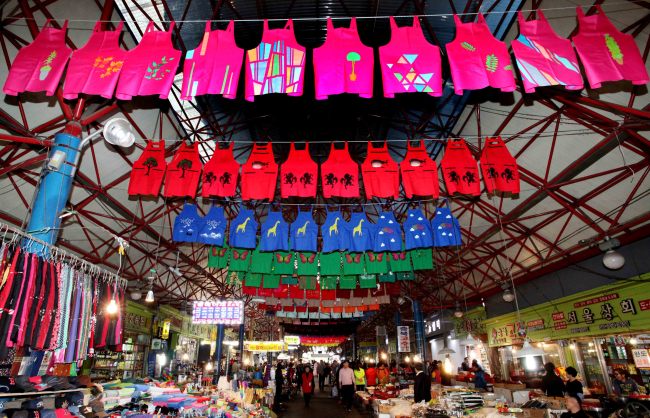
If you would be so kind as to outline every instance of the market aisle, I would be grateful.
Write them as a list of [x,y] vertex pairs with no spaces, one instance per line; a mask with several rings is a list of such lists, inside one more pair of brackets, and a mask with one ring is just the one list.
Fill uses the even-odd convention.
[[353,408],[352,412],[346,413],[344,407],[337,402],[337,400],[329,397],[329,392],[316,392],[310,403],[310,408],[305,408],[302,395],[297,396],[295,399],[288,403],[288,409],[280,415],[280,418],[337,418],[341,417],[350,418],[357,418],[368,417],[368,415],[360,413],[357,408]]

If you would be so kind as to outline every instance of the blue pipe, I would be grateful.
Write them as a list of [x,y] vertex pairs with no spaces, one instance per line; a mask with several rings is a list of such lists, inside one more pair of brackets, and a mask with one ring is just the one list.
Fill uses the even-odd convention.
[[225,332],[225,324],[217,324],[217,334],[215,354],[215,365],[214,369],[215,371],[215,375],[213,378],[213,383],[216,384],[218,383],[218,380],[221,374],[221,360],[223,353],[223,344]]
[[239,327],[239,338],[238,343],[239,357],[240,367],[242,366],[243,358],[244,345],[245,327],[244,323],[241,323]]
[[418,354],[420,357],[420,361],[424,362],[426,353],[425,350],[424,336],[425,334],[424,327],[424,323],[422,311],[420,302],[414,300],[412,303],[413,307],[414,319],[415,324],[414,325],[416,337],[416,342]]
[[[48,158],[52,158],[57,151],[63,151],[66,155],[65,161],[57,172],[44,168],[41,181],[36,194],[29,223],[26,232],[39,239],[49,244],[54,245],[58,237],[61,220],[59,216],[66,205],[70,196],[73,180],[75,175],[81,138],[64,132],[55,134],[53,147]],[[48,247],[33,241],[25,240],[22,246],[29,252],[44,256],[49,254]]]

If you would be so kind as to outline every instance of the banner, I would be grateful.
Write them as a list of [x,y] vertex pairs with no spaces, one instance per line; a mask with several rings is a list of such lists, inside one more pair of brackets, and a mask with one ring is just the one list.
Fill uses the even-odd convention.
[[409,327],[407,326],[397,326],[397,339],[398,351],[399,353],[410,352],[411,350]]
[[299,336],[284,336],[284,341],[286,343],[284,344],[296,346],[294,345],[300,345],[301,340]]
[[252,352],[280,352],[285,350],[286,348],[284,341],[244,341],[244,350]]
[[648,349],[642,348],[638,348],[636,349],[632,349],[632,353],[635,364],[637,368],[641,368],[646,369],[650,368],[650,357]]
[[325,346],[330,347],[339,345],[346,340],[346,336],[300,336],[300,344],[306,346]]
[[519,324],[514,313],[486,320],[484,324],[488,335],[488,344],[492,347],[524,343],[518,332],[519,328],[525,328],[530,339],[534,342],[551,339],[556,340],[642,332],[650,329],[650,286],[643,282],[650,279],[650,274],[645,274],[634,278],[636,282],[624,282],[614,285],[600,287],[521,310]]
[[237,300],[232,300],[228,301],[195,301],[193,305],[192,324],[214,324],[239,325],[243,323],[244,313],[244,305],[243,301]]
[[171,320],[165,320],[163,323],[162,329],[161,336],[162,339],[166,340],[170,337],[169,336],[171,325]]

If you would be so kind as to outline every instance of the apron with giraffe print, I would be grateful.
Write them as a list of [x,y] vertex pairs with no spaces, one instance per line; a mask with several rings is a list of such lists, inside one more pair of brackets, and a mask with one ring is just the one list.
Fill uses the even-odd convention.
[[234,142],[232,142],[225,148],[220,148],[217,143],[212,157],[206,164],[203,171],[202,194],[203,197],[232,197],[235,195],[239,174],[239,165],[233,155]]
[[260,251],[289,251],[289,226],[284,219],[281,211],[269,211],[267,218],[262,225],[260,243]]
[[291,225],[290,234],[290,249],[295,251],[316,252],[317,250],[318,227],[313,218],[311,211],[299,211],[297,218]]
[[256,247],[256,243],[258,224],[255,218],[255,213],[252,209],[241,208],[239,213],[236,218],[231,221],[229,233],[229,246],[236,248],[247,248],[252,249]]
[[345,229],[346,222],[343,217],[340,211],[328,211],[326,219],[322,227],[322,252],[327,253],[337,251],[344,251],[348,249],[347,240],[347,236]]
[[361,212],[356,212],[352,213],[349,221],[346,226],[347,239],[349,244],[348,249],[351,252],[363,252],[372,250],[373,246],[373,237],[375,234],[375,224],[369,223],[365,211]]

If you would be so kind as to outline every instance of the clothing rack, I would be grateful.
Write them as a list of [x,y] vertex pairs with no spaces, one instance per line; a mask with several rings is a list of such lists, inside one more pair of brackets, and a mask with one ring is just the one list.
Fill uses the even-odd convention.
[[[2,241],[12,243],[17,241],[19,236],[27,240],[26,251],[30,253],[29,248],[31,243],[37,243],[46,247],[51,251],[48,257],[50,260],[63,261],[67,259],[72,266],[80,266],[80,269],[94,275],[99,276],[110,282],[114,280],[119,286],[126,288],[127,284],[127,280],[123,279],[117,274],[95,264],[89,262],[79,257],[56,246],[39,239],[26,232],[5,223],[0,222],[0,234],[2,234]],[[11,238],[6,238],[9,231],[13,234]]]

